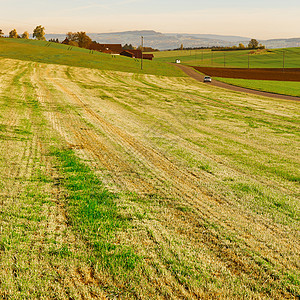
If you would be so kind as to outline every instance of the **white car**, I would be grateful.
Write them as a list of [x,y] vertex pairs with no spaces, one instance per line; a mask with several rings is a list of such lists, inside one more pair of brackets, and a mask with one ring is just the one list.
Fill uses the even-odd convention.
[[206,82],[211,82],[212,80],[210,76],[205,76],[203,81]]

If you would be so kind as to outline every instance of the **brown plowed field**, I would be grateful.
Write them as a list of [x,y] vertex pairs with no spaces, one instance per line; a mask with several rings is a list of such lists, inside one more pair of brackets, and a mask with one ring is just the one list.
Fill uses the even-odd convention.
[[[234,91],[239,92],[257,95],[259,96],[270,97],[272,98],[296,101],[300,101],[300,97],[284,95],[261,91],[256,90],[242,87],[233,85],[219,81],[215,80],[212,80],[212,82],[207,84],[223,88]],[[194,68],[184,65],[177,64],[176,66],[179,68],[189,76],[193,78],[198,81],[203,82],[204,76],[204,75],[197,72]]]
[[210,76],[219,77],[229,78],[250,79],[262,80],[285,81],[295,81],[300,82],[300,68],[290,68],[286,69],[276,68],[230,68],[208,67],[198,67],[194,66],[193,68],[202,73],[206,74]]

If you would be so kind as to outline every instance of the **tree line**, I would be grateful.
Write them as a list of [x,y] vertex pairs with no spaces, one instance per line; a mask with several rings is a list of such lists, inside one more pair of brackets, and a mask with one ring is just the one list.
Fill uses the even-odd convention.
[[[68,32],[66,35],[66,39],[61,43],[82,48],[86,48],[89,49],[89,46],[93,43],[97,43],[96,41],[92,41],[92,40],[86,33],[86,32],[81,31],[79,32]],[[33,38],[35,38],[38,40],[46,40],[45,35],[45,28],[40,25],[34,29],[33,34]],[[9,32],[8,38],[16,38],[29,39],[29,34],[26,30],[23,34],[19,35],[16,29],[14,29]],[[137,48],[131,45],[133,44],[126,44],[122,47],[124,51],[125,50],[134,50]],[[148,52],[155,51],[159,51],[156,49],[154,49],[150,47],[143,47],[143,51]],[[50,39],[49,42],[60,43],[58,39]],[[4,35],[3,31],[0,28],[0,37],[3,37]],[[137,49],[141,50],[141,46]]]
[[184,47],[182,43],[179,48],[172,49],[168,49],[167,51],[180,50],[199,50],[210,49],[213,51],[225,51],[240,50],[259,49],[265,49],[265,46],[261,44],[255,39],[251,39],[248,44],[247,46],[246,46],[241,43],[237,46],[231,46],[233,47],[227,46],[229,47],[223,46],[212,46],[192,47]]
[[[33,38],[35,38],[38,40],[46,40],[45,37],[45,28],[40,25],[36,27],[33,32]],[[29,39],[29,34],[26,30],[23,34],[20,35],[18,34],[16,29],[14,29],[9,32],[9,38],[16,38]],[[4,36],[4,33],[2,29],[0,29],[0,38]]]
[[265,46],[259,43],[256,39],[251,39],[248,44],[249,45],[245,46],[241,43],[237,46],[227,47],[223,47],[219,46],[211,47],[212,51],[224,51],[241,50],[258,49],[265,49]]

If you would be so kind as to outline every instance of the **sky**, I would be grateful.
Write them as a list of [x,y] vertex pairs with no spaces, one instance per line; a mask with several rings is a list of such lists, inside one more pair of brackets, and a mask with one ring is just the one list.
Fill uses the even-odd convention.
[[114,32],[132,30],[153,30],[165,33],[194,33],[230,35],[235,35],[260,39],[283,38],[300,37],[300,0],[251,0],[247,1],[241,0],[179,0],[105,0],[101,1],[89,0],[53,0],[49,1],[37,0],[10,0],[6,1],[0,0],[0,28],[6,34],[15,27],[20,34],[27,30],[30,34],[37,25],[45,26],[46,33],[65,33],[69,31],[85,31],[89,33],[95,33]]

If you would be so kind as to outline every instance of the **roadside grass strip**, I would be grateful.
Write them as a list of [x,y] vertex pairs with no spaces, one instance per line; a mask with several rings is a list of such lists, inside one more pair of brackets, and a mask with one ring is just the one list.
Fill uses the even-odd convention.
[[216,80],[233,85],[261,91],[274,93],[284,95],[288,95],[293,96],[300,97],[300,83],[298,82],[280,81],[258,80],[247,79],[225,78],[215,77]]

